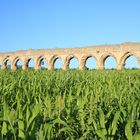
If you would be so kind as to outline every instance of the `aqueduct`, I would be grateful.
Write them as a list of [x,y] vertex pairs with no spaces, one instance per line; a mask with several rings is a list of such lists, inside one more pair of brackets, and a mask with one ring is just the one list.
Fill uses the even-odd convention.
[[116,60],[117,68],[117,69],[121,69],[124,67],[125,61],[128,57],[133,56],[135,56],[137,59],[139,66],[140,64],[140,43],[121,43],[123,44],[115,45],[109,45],[95,46],[76,48],[70,48],[48,49],[28,50],[24,50],[13,52],[0,53],[0,57],[1,69],[5,69],[7,68],[6,65],[7,61],[10,61],[11,68],[12,70],[16,70],[17,69],[17,65],[16,64],[18,60],[21,60],[22,62],[22,69],[25,70],[28,68],[28,64],[29,60],[33,59],[35,63],[35,69],[40,69],[41,67],[41,62],[43,59],[47,61],[46,62],[48,66],[48,70],[54,69],[54,64],[57,59],[60,58],[62,59],[62,69],[67,70],[69,67],[70,60],[73,58],[77,58],[79,63],[79,68],[80,70],[84,70],[86,68],[85,64],[86,60],[90,57],[94,57],[96,60],[96,69],[104,69],[104,63],[107,57],[112,56]]

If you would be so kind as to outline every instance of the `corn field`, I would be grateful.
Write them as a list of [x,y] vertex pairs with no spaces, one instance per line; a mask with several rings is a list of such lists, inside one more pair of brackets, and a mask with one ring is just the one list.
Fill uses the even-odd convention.
[[6,70],[8,71],[0,71],[0,140],[5,140],[79,140],[140,140],[140,70],[123,70],[119,71],[115,70],[82,71],[74,70],[66,71],[58,70],[54,71],[40,70],[32,70],[24,71],[20,70],[14,71]]

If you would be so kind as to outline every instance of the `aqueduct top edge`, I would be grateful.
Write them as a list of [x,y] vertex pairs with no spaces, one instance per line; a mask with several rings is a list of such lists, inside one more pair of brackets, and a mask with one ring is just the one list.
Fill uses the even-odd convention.
[[123,43],[115,45],[101,45],[87,46],[75,48],[60,48],[44,49],[34,49],[24,50],[20,50],[13,52],[0,52],[0,54],[8,54],[6,53],[10,54],[17,53],[34,52],[40,52],[44,51],[42,52],[46,51],[51,53],[55,51],[56,53],[56,51],[59,52],[71,51],[82,50],[89,50],[98,51],[96,50],[103,51],[118,51],[125,50],[123,51],[127,50],[130,51],[128,50],[140,51],[140,42],[136,42],[134,43],[130,42],[126,42],[124,43]]
[[0,52],[1,57],[2,56],[9,55],[31,55],[46,54],[50,55],[51,54],[76,54],[74,53],[78,54],[82,54],[80,53],[84,54],[92,52],[120,52],[124,51],[122,52],[129,51],[127,52],[131,51],[134,52],[132,51],[138,52],[136,51],[140,52],[140,42],[135,43],[129,42],[125,42],[127,43],[124,43],[116,45],[107,45],[91,46],[75,48],[64,48],[48,49],[37,49],[21,50],[13,52]]

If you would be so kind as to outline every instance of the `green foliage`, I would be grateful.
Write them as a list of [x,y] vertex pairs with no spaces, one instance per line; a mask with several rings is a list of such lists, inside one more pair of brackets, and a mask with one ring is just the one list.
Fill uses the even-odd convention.
[[102,71],[83,71],[75,70],[65,71],[59,70],[55,71],[39,70],[37,71],[32,69],[27,71],[18,70],[13,72],[9,70],[5,71],[0,71],[0,139],[3,140],[51,140],[56,139],[79,140],[99,140],[97,139],[106,140],[139,140],[140,138],[140,70],[126,70],[118,71],[114,70]]

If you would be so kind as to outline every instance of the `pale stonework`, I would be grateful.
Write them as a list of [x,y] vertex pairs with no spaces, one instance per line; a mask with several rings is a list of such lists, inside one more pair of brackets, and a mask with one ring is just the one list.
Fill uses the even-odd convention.
[[77,48],[67,48],[51,49],[25,50],[24,50],[13,52],[0,53],[0,60],[2,67],[0,68],[5,69],[6,69],[6,63],[9,59],[10,61],[12,70],[16,70],[17,69],[16,64],[18,60],[22,60],[22,69],[25,70],[28,68],[28,63],[30,59],[33,59],[35,62],[35,69],[40,69],[41,67],[41,60],[44,59],[46,60],[48,67],[49,70],[54,69],[54,64],[56,60],[56,59],[61,58],[63,63],[63,65],[62,69],[67,70],[69,67],[69,63],[72,58],[77,58],[79,62],[79,68],[80,70],[84,70],[86,68],[85,64],[87,59],[90,57],[94,57],[96,60],[96,69],[104,69],[104,62],[107,57],[111,56],[115,58],[117,65],[117,69],[122,69],[124,66],[125,61],[128,57],[133,55],[134,56],[137,58],[139,66],[140,64],[140,43],[121,43],[123,44],[115,45],[108,45],[96,46],[92,46]]

